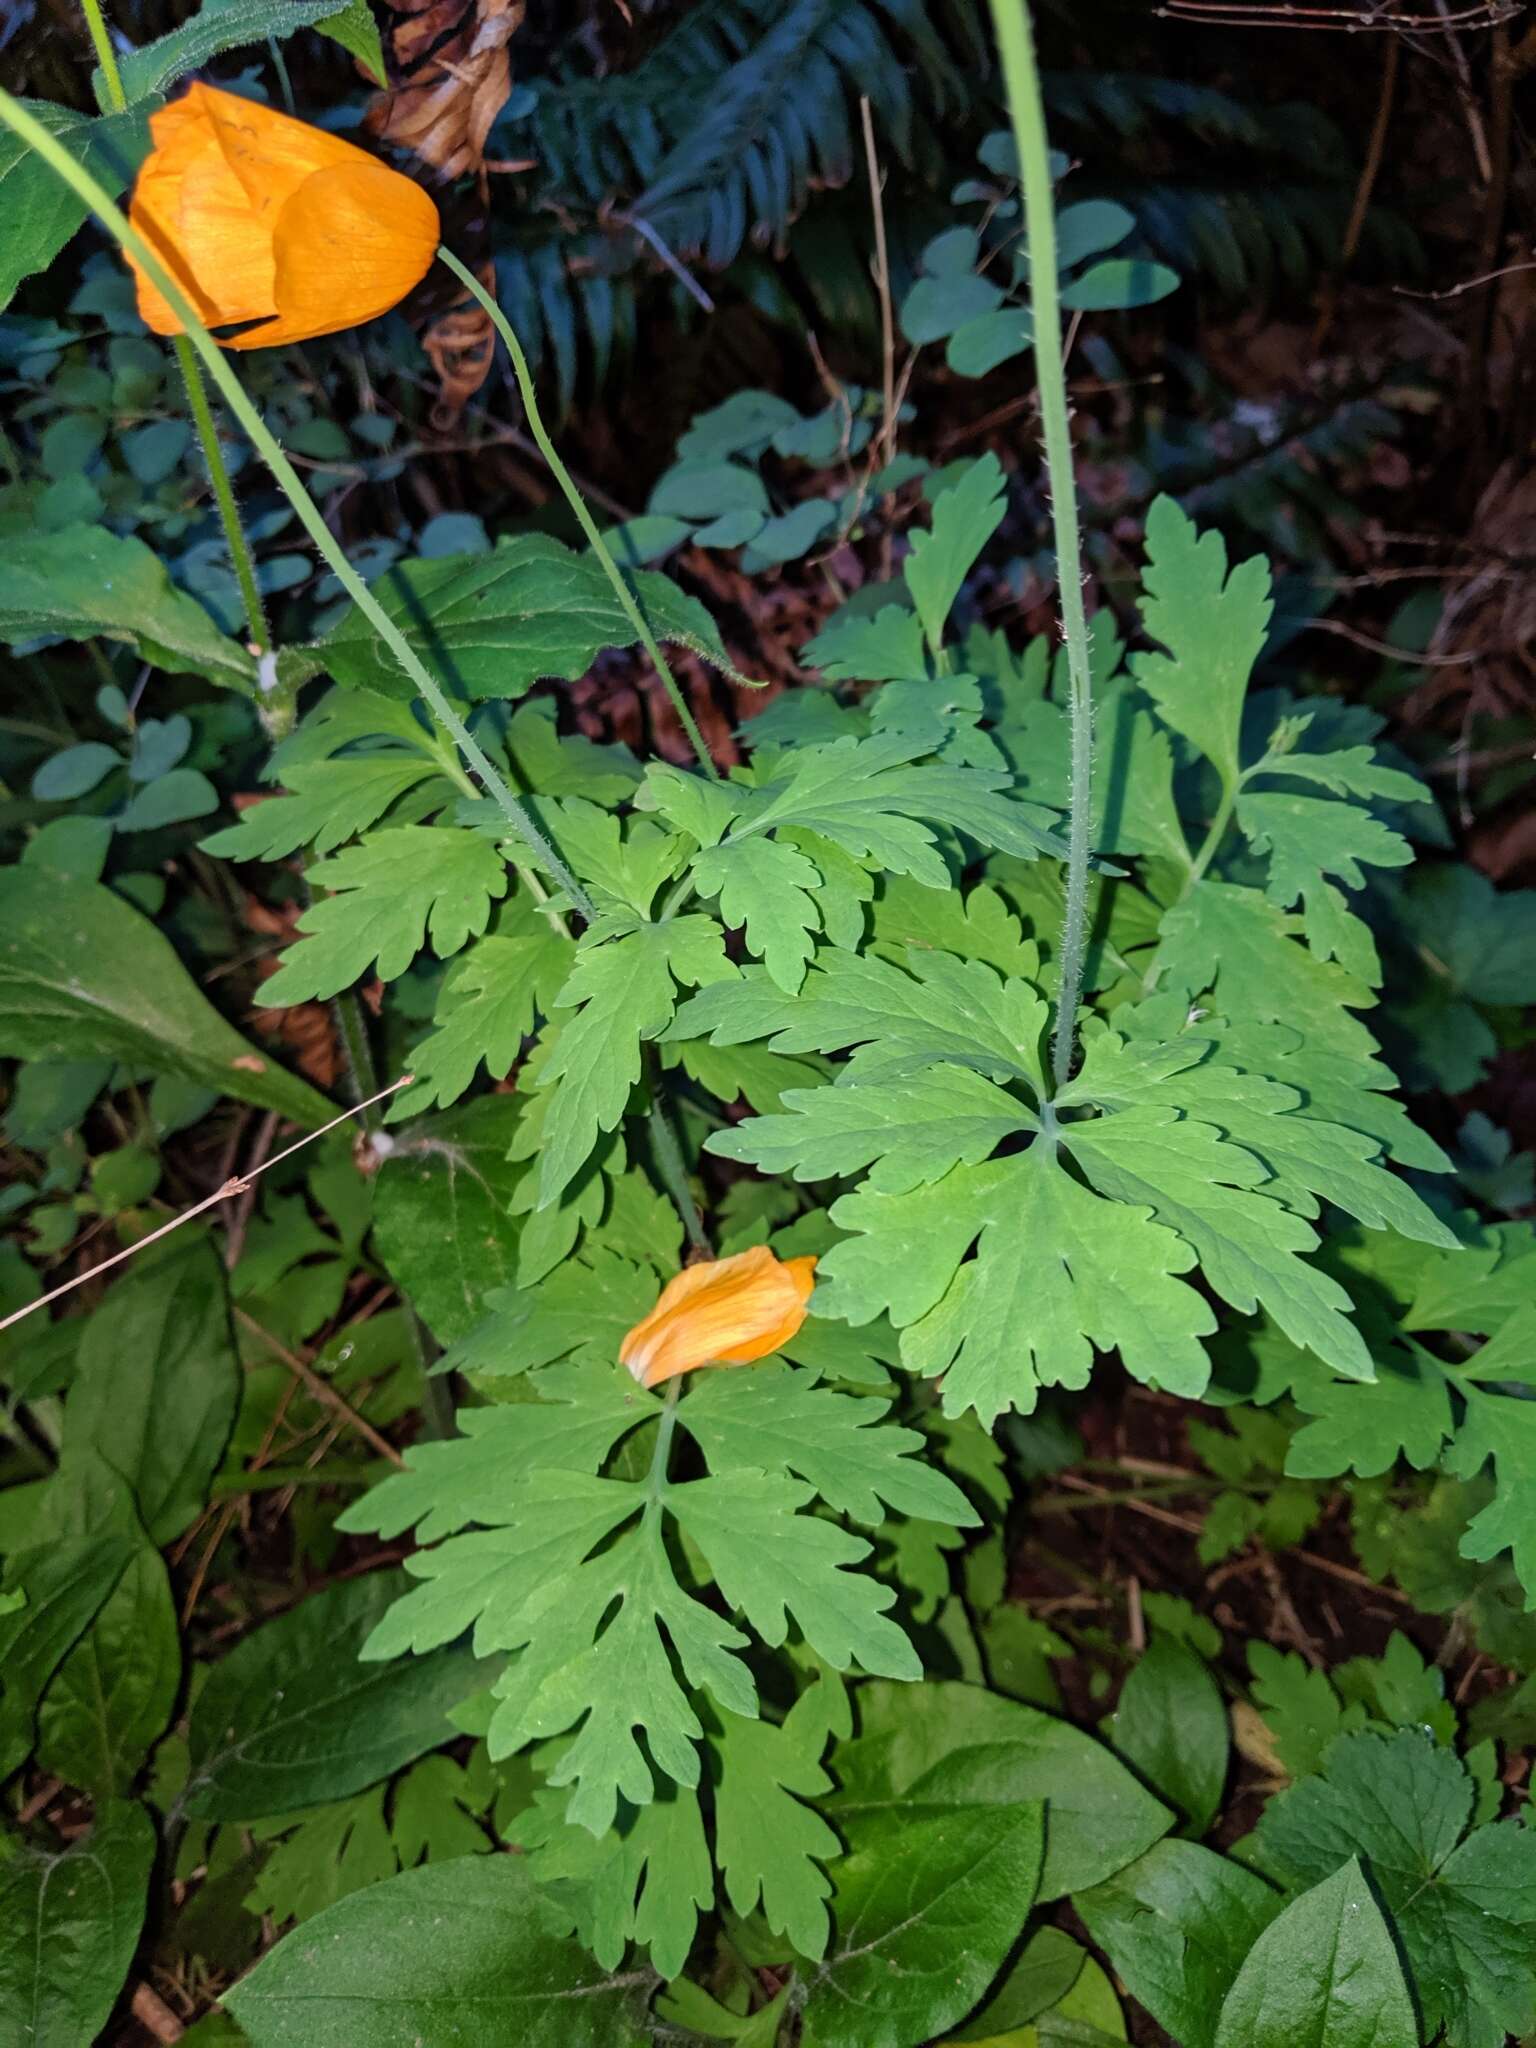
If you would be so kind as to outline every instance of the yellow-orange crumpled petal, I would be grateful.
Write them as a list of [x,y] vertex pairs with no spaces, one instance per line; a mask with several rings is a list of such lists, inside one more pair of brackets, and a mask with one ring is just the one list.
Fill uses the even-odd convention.
[[[335,166],[312,174],[281,210],[274,241],[277,318],[274,324],[231,338],[229,348],[244,349],[302,340],[374,319],[398,303],[424,276],[441,238],[436,205],[422,189],[381,164],[366,159],[360,163]],[[347,319],[337,323],[337,303],[347,305]]]
[[814,1285],[815,1257],[809,1256],[782,1261],[761,1245],[736,1256],[687,1267],[665,1286],[652,1312],[626,1334],[618,1357],[639,1383],[651,1388],[698,1366],[753,1363],[776,1352],[799,1332]]
[[[437,208],[425,191],[347,141],[263,106],[196,82],[184,97],[149,118],[154,148],[138,175],[129,218],[210,326],[264,321],[224,344],[239,349],[271,346],[359,325],[396,305],[425,276],[441,235]],[[155,333],[178,334],[182,322],[130,253],[141,316]]]

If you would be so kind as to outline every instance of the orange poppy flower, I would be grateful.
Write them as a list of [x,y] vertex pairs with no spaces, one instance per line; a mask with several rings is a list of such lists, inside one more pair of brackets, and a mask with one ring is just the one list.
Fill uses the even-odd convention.
[[[342,139],[244,98],[195,82],[184,97],[149,117],[154,146],[137,177],[129,218],[209,326],[264,322],[222,343],[233,350],[266,347],[335,332],[372,320],[397,304],[425,276],[441,237],[437,207],[422,188]],[[179,334],[183,324],[130,253],[140,315],[156,334]]]
[[814,1283],[815,1256],[780,1260],[764,1246],[731,1257],[687,1267],[665,1286],[654,1309],[625,1336],[618,1356],[637,1381],[650,1388],[701,1365],[751,1364],[779,1350],[800,1330]]

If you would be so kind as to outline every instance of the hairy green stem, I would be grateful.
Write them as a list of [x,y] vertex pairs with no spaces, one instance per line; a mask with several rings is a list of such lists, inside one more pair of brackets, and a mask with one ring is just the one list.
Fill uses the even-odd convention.
[[121,112],[126,110],[127,102],[116,54],[99,0],[80,0],[91,39],[103,76],[108,104],[107,111]]
[[130,250],[179,319],[208,374],[290,503],[323,559],[449,735],[536,864],[544,868],[585,921],[596,918],[595,906],[465,725],[444,691],[345,555],[302,482],[184,293],[100,185],[12,95],[0,88],[0,121],[29,146],[79,197],[124,250]]
[[[256,580],[253,560],[240,518],[197,359],[185,336],[176,336],[173,345],[209,477],[246,614],[248,632],[259,653],[268,651],[272,645]],[[103,76],[109,111],[126,112],[127,102],[121,72],[99,0],[80,0]]]
[[258,585],[254,561],[240,516],[198,359],[185,334],[173,337],[173,346],[224,533],[246,617],[248,634],[258,653],[271,651],[273,644]]
[[[377,1071],[356,992],[345,990],[332,999],[333,1014],[341,1039],[354,1101],[363,1102],[377,1094],[379,1085]],[[372,1131],[378,1120],[377,1108],[360,1113],[360,1121],[365,1131]]]
[[652,1098],[649,1125],[653,1154],[659,1175],[678,1212],[693,1250],[708,1256],[712,1250],[701,1215],[688,1184],[686,1166],[679,1141],[663,1096],[661,1074],[653,1054],[649,1078]]
[[533,437],[614,590],[616,598],[655,667],[700,764],[709,777],[719,780],[720,773],[678,684],[630,588],[546,430],[538,405],[533,378],[517,335],[500,308],[469,269],[445,247],[438,248],[438,257],[486,312],[509,353]]
[[1061,943],[1060,984],[1053,1042],[1053,1071],[1058,1087],[1070,1077],[1076,1047],[1076,1014],[1082,986],[1086,935],[1092,788],[1092,703],[1088,629],[1083,600],[1081,547],[1062,343],[1053,194],[1042,99],[1030,17],[1024,0],[992,0],[992,10],[1009,102],[1023,191],[1039,406],[1052,511],[1070,687],[1070,806],[1066,901]]
[[437,1441],[450,1441],[459,1434],[452,1374],[446,1376],[434,1374],[431,1369],[436,1352],[430,1336],[412,1304],[402,1298],[402,1306],[413,1355],[421,1375],[422,1385],[421,1410],[427,1439]]

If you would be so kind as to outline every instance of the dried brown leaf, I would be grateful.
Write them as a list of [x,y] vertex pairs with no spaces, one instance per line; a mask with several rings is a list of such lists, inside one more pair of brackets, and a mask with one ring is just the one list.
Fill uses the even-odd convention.
[[374,99],[365,118],[366,128],[381,141],[410,150],[450,179],[481,171],[490,128],[507,100],[511,88],[510,41],[524,18],[526,0],[387,0],[395,19],[387,38],[391,70],[397,82]]

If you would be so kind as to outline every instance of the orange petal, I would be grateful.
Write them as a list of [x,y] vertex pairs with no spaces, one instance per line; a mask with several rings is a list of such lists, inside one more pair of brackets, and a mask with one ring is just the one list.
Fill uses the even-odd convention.
[[[221,158],[211,127],[187,98],[151,114],[149,123],[154,145],[136,180],[129,210],[131,224],[148,243],[207,322],[220,318],[214,300],[202,287],[183,252],[181,230],[181,192],[187,173],[200,157]],[[131,253],[126,258],[135,278],[139,313],[154,333],[169,334],[181,332],[181,322]]]
[[352,143],[260,103],[201,84],[194,84],[187,97],[196,100],[198,114],[207,124],[254,213],[272,226],[287,203],[314,172],[346,164],[372,164],[376,161]]
[[[210,326],[267,322],[226,344],[238,348],[263,347],[342,329],[374,317],[398,302],[425,275],[441,235],[437,209],[427,194],[350,143],[265,106],[196,82],[181,99],[150,117],[154,146],[135,185],[129,217]],[[154,332],[180,333],[181,321],[132,256],[140,313]]]
[[180,256],[204,295],[215,306],[211,324],[225,325],[275,314],[273,239],[269,224],[253,212],[243,188],[217,144],[212,142],[189,163],[181,181],[178,219]]
[[781,1261],[767,1248],[760,1246],[732,1257],[688,1267],[667,1284],[651,1313],[625,1335],[619,1355],[636,1380],[651,1388],[698,1366],[752,1363],[781,1349],[800,1329],[814,1284],[814,1256]]
[[226,343],[235,350],[265,347],[342,330],[376,318],[396,305],[426,274],[442,235],[436,206],[421,186],[355,151],[356,161],[334,165],[312,174],[289,199],[277,218],[274,246],[276,319]]

